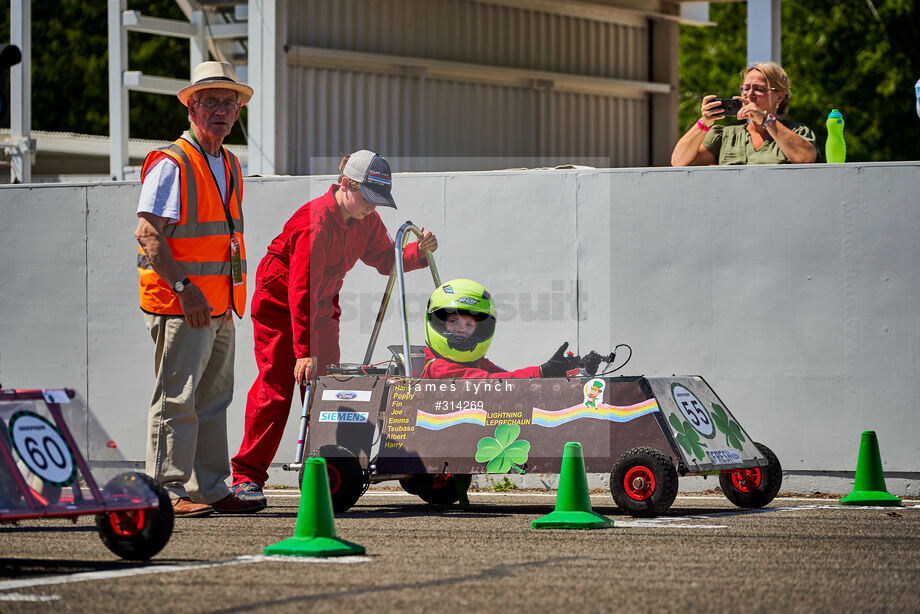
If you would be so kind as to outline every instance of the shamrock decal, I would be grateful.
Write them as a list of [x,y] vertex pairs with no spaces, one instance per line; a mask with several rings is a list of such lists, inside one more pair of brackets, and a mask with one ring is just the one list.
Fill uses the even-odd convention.
[[745,438],[738,423],[730,419],[724,409],[719,405],[715,403],[711,403],[713,421],[717,428],[726,435],[726,440],[728,445],[736,449],[741,450]]
[[685,420],[682,424],[675,414],[669,414],[669,421],[676,432],[675,438],[679,445],[689,454],[701,460],[705,460],[704,452],[702,448],[707,446],[705,443],[701,443],[698,432]]
[[525,440],[515,441],[520,433],[520,425],[512,424],[504,424],[496,427],[495,432],[495,437],[484,437],[479,441],[475,458],[476,462],[487,462],[486,473],[504,474],[513,468],[520,474],[525,474],[524,470],[518,466],[526,463],[531,446],[530,442]]

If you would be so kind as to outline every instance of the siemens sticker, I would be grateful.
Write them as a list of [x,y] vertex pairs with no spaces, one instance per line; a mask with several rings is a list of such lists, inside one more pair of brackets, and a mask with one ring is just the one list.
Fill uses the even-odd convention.
[[348,423],[368,423],[368,412],[342,411],[320,411],[319,422]]
[[322,401],[341,401],[364,402],[369,402],[371,399],[371,391],[353,390],[339,390],[327,389],[322,391]]

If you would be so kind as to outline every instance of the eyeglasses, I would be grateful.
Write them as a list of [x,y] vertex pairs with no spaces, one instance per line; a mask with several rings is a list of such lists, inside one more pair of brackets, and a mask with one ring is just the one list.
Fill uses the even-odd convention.
[[762,86],[758,85],[745,84],[738,87],[742,94],[747,94],[751,92],[758,94],[764,94],[769,91],[776,91],[776,88]]
[[199,99],[194,102],[209,112],[214,112],[219,109],[225,112],[230,112],[235,110],[239,106],[239,102],[235,100],[227,100],[223,101],[212,98],[208,98],[203,100]]

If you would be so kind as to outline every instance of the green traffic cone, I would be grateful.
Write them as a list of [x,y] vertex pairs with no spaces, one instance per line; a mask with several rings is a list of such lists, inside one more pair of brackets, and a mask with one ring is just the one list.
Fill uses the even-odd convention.
[[864,431],[862,434],[856,471],[854,489],[850,494],[840,499],[841,504],[848,505],[881,506],[901,506],[901,499],[887,492],[877,438],[875,431]]
[[532,528],[539,529],[553,528],[572,529],[593,529],[614,527],[614,521],[602,515],[592,512],[581,443],[575,442],[565,443],[559,481],[555,510],[547,515],[532,521]]
[[264,553],[268,555],[284,555],[323,557],[365,554],[365,547],[337,538],[334,525],[334,516],[325,459],[313,457],[306,460],[300,500],[294,537],[289,538],[265,548]]

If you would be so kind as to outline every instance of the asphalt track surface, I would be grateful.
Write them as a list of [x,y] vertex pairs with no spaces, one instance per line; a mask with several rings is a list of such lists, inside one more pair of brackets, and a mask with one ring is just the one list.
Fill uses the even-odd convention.
[[719,496],[680,496],[665,517],[641,521],[620,513],[608,494],[591,495],[594,510],[614,518],[615,528],[587,531],[530,529],[531,521],[553,510],[554,492],[471,493],[469,508],[428,506],[413,496],[395,491],[371,491],[335,522],[338,536],[365,546],[367,556],[326,559],[262,556],[262,548],[294,534],[298,497],[295,491],[269,491],[269,508],[254,516],[216,516],[200,519],[177,519],[171,542],[148,566],[123,562],[108,551],[97,536],[93,519],[30,521],[0,528],[0,612],[417,612],[505,612],[515,614],[550,612],[916,612],[920,607],[920,501],[905,500],[901,508],[840,507],[836,499],[778,498],[763,510],[740,510]]

